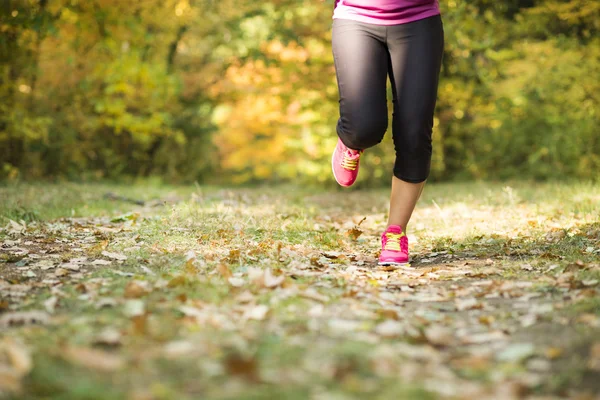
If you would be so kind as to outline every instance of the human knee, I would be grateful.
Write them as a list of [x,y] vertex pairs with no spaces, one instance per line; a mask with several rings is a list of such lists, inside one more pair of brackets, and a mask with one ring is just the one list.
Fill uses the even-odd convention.
[[387,116],[382,117],[373,117],[365,118],[355,121],[350,124],[349,128],[344,130],[343,140],[348,147],[359,150],[363,150],[374,146],[381,142],[387,129]]
[[409,126],[405,126],[399,130],[400,134],[394,136],[395,149],[398,156],[404,155],[408,155],[426,158],[431,156],[432,148],[432,128],[425,124],[419,124],[421,125]]

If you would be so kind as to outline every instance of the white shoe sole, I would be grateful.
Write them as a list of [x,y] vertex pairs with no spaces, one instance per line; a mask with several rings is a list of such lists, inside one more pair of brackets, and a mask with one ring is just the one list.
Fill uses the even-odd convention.
[[332,175],[333,173],[334,178],[339,185],[343,187],[347,187],[347,186],[340,183],[335,173],[334,163],[336,151],[337,151],[337,144],[332,154],[331,161]]
[[380,266],[410,266],[410,262],[401,262],[385,261],[383,262],[381,261],[377,263]]

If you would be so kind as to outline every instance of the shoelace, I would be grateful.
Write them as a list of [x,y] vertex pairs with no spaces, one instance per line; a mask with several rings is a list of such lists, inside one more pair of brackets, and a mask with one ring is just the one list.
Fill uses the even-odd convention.
[[387,238],[386,242],[384,246],[384,250],[402,251],[401,250],[401,243],[400,245],[401,238],[405,236],[405,234],[403,233],[398,234],[389,232],[385,234],[385,236]]
[[342,167],[347,170],[352,171],[356,170],[358,166],[359,158],[350,158],[348,154],[349,153],[345,153],[343,158],[341,164]]

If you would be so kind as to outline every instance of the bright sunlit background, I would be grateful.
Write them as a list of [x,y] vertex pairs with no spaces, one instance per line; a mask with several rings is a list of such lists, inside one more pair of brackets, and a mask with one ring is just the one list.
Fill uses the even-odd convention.
[[[319,1],[171,0],[3,0],[0,6],[0,178],[7,180],[35,180],[64,178],[74,180],[127,179],[152,176],[169,183],[208,182],[221,184],[290,181],[331,183],[329,156],[336,141],[337,89],[330,44],[332,3]],[[491,0],[453,1],[441,1],[446,37],[446,45],[435,123],[432,180],[467,179],[502,179],[595,178],[600,167],[600,38],[600,2],[585,0]],[[361,186],[389,183],[394,155],[389,135],[383,144],[367,153],[359,182]]]

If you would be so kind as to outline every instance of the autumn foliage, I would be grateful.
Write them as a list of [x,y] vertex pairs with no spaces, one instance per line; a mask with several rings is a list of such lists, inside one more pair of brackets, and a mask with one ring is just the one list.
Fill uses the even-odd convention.
[[[333,182],[329,175],[329,156],[336,139],[337,90],[330,45],[331,4],[317,1],[149,0],[126,2],[115,0],[6,0],[0,7],[0,178],[7,179],[69,178],[77,180],[147,176],[158,176],[167,181],[210,181],[219,183],[269,181]],[[600,81],[599,3],[582,0],[516,0],[497,2],[480,0],[465,2],[442,2],[446,39],[446,45],[434,131],[433,179],[470,178],[595,178],[600,167]],[[382,145],[368,152],[361,178],[362,184],[388,182],[394,154],[388,137]]]

